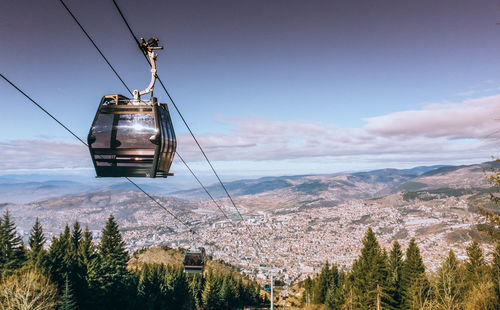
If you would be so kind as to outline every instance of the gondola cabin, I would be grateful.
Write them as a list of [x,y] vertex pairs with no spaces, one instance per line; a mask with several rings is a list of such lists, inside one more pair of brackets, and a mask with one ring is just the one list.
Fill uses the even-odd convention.
[[269,283],[265,283],[264,286],[264,290],[270,290],[271,289],[271,285]]
[[176,139],[167,105],[158,103],[155,97],[151,97],[149,102],[131,100],[123,95],[107,95],[102,98],[88,135],[88,145],[96,172],[98,177],[166,177],[172,175],[169,171],[176,149]]
[[[156,79],[156,63],[157,55],[154,51],[164,48],[158,45],[158,38],[153,37],[147,41],[141,38],[140,46],[144,54],[148,56],[151,67],[151,79],[149,84],[143,91],[133,90],[133,99],[117,94],[104,96],[101,100],[87,138],[88,145],[93,163],[98,177],[165,177],[173,175],[169,172],[177,146],[174,130],[167,105],[158,103],[153,95],[153,91]],[[150,94],[149,100],[145,101],[140,98],[146,94]]]
[[184,272],[186,273],[197,274],[201,274],[203,273],[205,264],[206,256],[204,248],[200,248],[197,250],[188,250],[186,251],[183,263],[184,267]]

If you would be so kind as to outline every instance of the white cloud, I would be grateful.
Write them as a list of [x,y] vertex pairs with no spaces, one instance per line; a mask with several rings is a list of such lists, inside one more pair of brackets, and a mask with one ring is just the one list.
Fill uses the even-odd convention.
[[[500,134],[500,95],[454,103],[428,105],[419,110],[395,112],[365,119],[366,125],[360,128],[340,128],[330,124],[283,121],[270,121],[260,117],[229,118],[225,116],[224,121],[231,123],[233,129],[226,133],[207,133],[197,136],[211,161],[225,162],[228,167],[238,162],[246,163],[259,162],[260,170],[268,164],[269,169],[273,169],[276,162],[310,162],[316,172],[322,164],[329,166],[335,161],[335,167],[343,167],[347,170],[362,166],[395,166],[413,163],[417,164],[452,163],[488,160],[491,155],[498,155],[498,141]],[[56,142],[47,140],[18,140],[16,141],[0,142],[0,170],[18,168],[49,168],[92,167],[89,154],[85,147],[77,143]],[[187,161],[203,161],[203,158],[191,137],[186,134],[178,134],[178,151]],[[302,164],[303,170],[308,165]]]
[[73,143],[67,142],[44,140],[16,140],[0,142],[0,170],[31,169],[58,168],[74,168],[92,165],[89,154],[88,149],[78,142]]
[[429,105],[420,110],[396,112],[380,116],[364,119],[368,123],[364,128],[369,132],[379,135],[386,136],[405,136],[409,137],[420,136],[433,138],[438,137],[444,137],[452,139],[465,139],[469,138],[482,139],[486,137],[500,128],[500,124],[498,120],[500,117],[500,95],[468,100],[462,103],[442,104],[435,104]]

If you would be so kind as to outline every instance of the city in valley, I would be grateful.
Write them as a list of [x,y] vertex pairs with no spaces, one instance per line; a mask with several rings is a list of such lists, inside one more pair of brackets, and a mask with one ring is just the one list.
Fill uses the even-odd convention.
[[[476,227],[486,221],[478,212],[478,206],[488,200],[487,185],[479,165],[411,174],[385,171],[381,182],[380,172],[362,175],[311,176],[285,179],[286,185],[237,196],[235,200],[242,219],[228,199],[217,199],[224,214],[209,200],[194,196],[186,199],[178,195],[154,196],[172,211],[183,223],[175,220],[140,192],[127,190],[113,191],[108,190],[70,195],[29,203],[3,203],[0,212],[9,209],[21,235],[26,240],[36,217],[40,219],[50,244],[50,236],[59,234],[65,225],[78,220],[83,226],[87,225],[97,240],[108,214],[113,214],[116,218],[130,252],[147,247],[162,245],[185,248],[204,247],[209,255],[240,267],[242,271],[257,278],[265,278],[266,268],[273,268],[279,278],[292,282],[298,281],[318,272],[326,261],[348,270],[360,252],[363,237],[368,227],[372,228],[382,246],[389,250],[393,241],[398,240],[404,249],[411,238],[415,238],[420,248],[424,262],[429,270],[436,270],[449,248],[453,249],[459,258],[465,257],[465,249],[472,237],[480,236]],[[492,248],[485,243],[487,254]],[[190,234],[188,226],[195,232]]]

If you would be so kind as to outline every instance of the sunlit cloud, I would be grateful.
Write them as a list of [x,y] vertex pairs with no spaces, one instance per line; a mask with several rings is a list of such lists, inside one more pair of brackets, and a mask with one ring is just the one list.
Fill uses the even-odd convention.
[[[469,160],[486,161],[492,155],[498,155],[500,132],[500,95],[454,103],[432,104],[417,110],[396,112],[364,119],[366,124],[359,128],[341,128],[331,124],[284,121],[271,121],[261,117],[244,117],[238,118],[222,117],[218,120],[229,124],[232,129],[224,133],[206,133],[196,136],[211,160],[226,163],[230,166],[237,162],[249,163],[254,162],[268,162],[270,170],[280,161],[293,163],[301,160],[313,162],[315,172],[322,162],[327,166],[334,162],[336,167],[342,167],[346,170],[358,167],[360,162],[390,166],[406,163],[451,163]],[[51,168],[92,167],[88,150],[78,143],[59,142],[47,140],[18,140],[0,142],[0,155],[4,160],[0,162],[0,170],[13,169],[13,167],[38,169]],[[204,160],[191,136],[184,134],[178,134],[178,152],[187,160],[193,162]],[[306,169],[307,164],[300,166]],[[258,164],[262,168],[266,165]]]
[[468,100],[461,103],[435,104],[429,105],[420,110],[396,112],[380,116],[364,119],[368,123],[364,128],[369,132],[383,136],[401,136],[412,137],[419,136],[435,138],[436,137],[444,137],[452,139],[483,139],[500,128],[500,124],[497,119],[500,118],[500,95]]
[[[454,103],[428,105],[420,110],[396,112],[365,119],[366,125],[361,128],[339,128],[329,124],[268,121],[262,118],[254,117],[227,119],[237,129],[225,134],[216,133],[200,135],[199,140],[215,160],[267,160],[292,159],[306,157],[352,156],[397,155],[402,160],[405,156],[411,159],[432,157],[436,159],[452,157],[459,159],[488,157],[498,150],[498,139],[500,135],[500,95]],[[196,147],[189,136],[180,135],[181,149],[193,160],[197,158]]]

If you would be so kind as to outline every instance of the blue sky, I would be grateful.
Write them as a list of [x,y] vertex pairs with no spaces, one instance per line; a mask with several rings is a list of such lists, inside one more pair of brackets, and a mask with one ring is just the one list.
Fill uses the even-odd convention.
[[[499,1],[292,1],[151,1],[120,0],[120,4],[136,33],[143,37],[158,36],[167,49],[160,52],[158,70],[185,117],[218,168],[226,177],[336,172],[391,167],[401,168],[419,165],[472,163],[488,160],[490,155],[498,155],[498,131],[500,127],[500,27]],[[85,137],[102,95],[126,91],[58,2],[54,1],[4,1],[0,3],[0,71],[72,128],[80,136]],[[0,107],[0,154],[4,159],[0,171],[77,168],[92,174],[87,152],[56,124],[37,110],[7,84],[0,81],[2,100]],[[148,82],[149,70],[110,1],[86,1],[66,0],[68,4],[131,88],[142,89]],[[208,171],[175,111],[173,116],[179,138],[179,150],[202,174]],[[158,87],[155,93],[162,102],[168,99]],[[174,165],[174,173],[185,173],[181,165]]]

